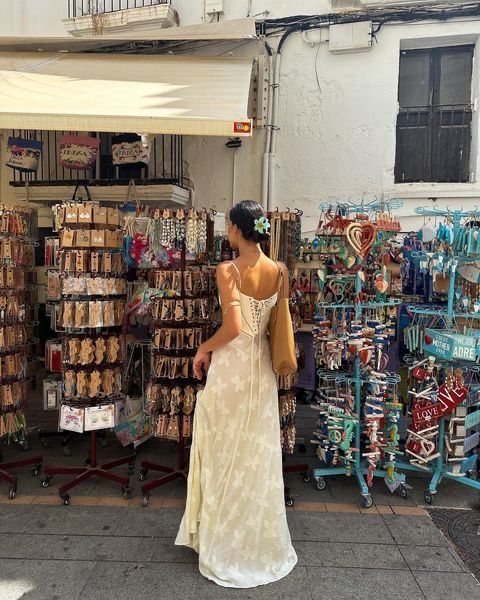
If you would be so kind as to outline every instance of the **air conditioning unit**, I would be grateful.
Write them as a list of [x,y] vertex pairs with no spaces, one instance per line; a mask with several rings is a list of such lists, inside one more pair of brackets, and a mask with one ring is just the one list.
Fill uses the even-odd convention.
[[360,22],[332,25],[329,27],[329,50],[333,53],[349,53],[361,51],[370,50],[372,46],[372,21],[362,21]]
[[223,0],[204,0],[205,2],[205,13],[210,15],[217,14],[221,14],[224,12],[223,5]]

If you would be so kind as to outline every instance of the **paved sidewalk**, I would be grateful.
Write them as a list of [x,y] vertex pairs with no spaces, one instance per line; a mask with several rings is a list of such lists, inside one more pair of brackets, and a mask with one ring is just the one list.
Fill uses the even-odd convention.
[[438,600],[474,600],[480,598],[480,587],[446,539],[428,515],[405,515],[288,511],[291,534],[299,557],[299,564],[288,577],[276,584],[248,590],[232,590],[219,587],[199,576],[196,554],[189,549],[174,547],[173,542],[182,514],[182,509],[159,509],[134,506],[50,506],[5,503],[0,506],[0,600],[128,600],[154,598],[158,600],[233,600],[242,598],[252,600]]

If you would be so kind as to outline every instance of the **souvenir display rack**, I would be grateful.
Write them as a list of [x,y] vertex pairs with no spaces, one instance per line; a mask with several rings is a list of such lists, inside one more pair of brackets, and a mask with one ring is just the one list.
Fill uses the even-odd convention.
[[[290,276],[290,306],[295,332],[301,323],[298,307],[298,299],[295,293],[295,288],[292,284],[295,273],[295,267],[301,251],[301,219],[303,212],[297,209],[293,212],[289,207],[282,211],[277,209],[266,214],[270,222],[270,239],[265,245],[265,252],[273,260],[283,262],[286,266]],[[277,377],[281,437],[281,444],[283,457],[293,454],[297,440],[295,420],[296,412],[296,394],[295,385],[297,378],[297,373],[292,377]],[[306,462],[299,464],[284,464],[283,469],[284,475],[288,473],[301,473],[305,481],[309,480],[309,466]],[[291,508],[294,504],[294,499],[290,494],[289,488],[285,485],[285,504]]]
[[387,371],[388,359],[387,348],[396,331],[396,307],[401,300],[389,297],[389,279],[386,268],[389,252],[389,241],[400,229],[399,221],[391,216],[389,203],[375,203],[356,205],[350,203],[336,207],[324,206],[316,237],[312,245],[319,263],[318,278],[320,291],[315,306],[315,320],[314,335],[319,381],[317,403],[311,406],[318,412],[318,427],[311,442],[317,446],[317,454],[326,467],[313,469],[313,476],[319,490],[326,488],[326,477],[336,475],[354,476],[358,481],[365,509],[374,503],[370,491],[375,477],[382,477],[391,493],[397,489],[404,498],[409,492],[403,475],[397,471],[397,458],[401,453],[399,446],[398,423],[403,406],[398,397],[399,376]]
[[202,385],[193,375],[193,359],[198,346],[213,333],[217,303],[215,272],[213,268],[206,266],[213,250],[213,214],[192,209],[186,214],[165,211],[154,215],[152,230],[157,232],[161,245],[168,250],[171,258],[167,268],[153,270],[151,301],[152,325],[152,372],[147,391],[147,407],[151,421],[151,434],[160,439],[172,441],[178,445],[177,466],[173,467],[143,460],[139,479],[144,482],[149,471],[158,471],[165,475],[142,485],[142,503],[145,508],[148,504],[151,491],[177,479],[187,479],[186,444],[192,433],[196,394]]
[[[35,329],[38,322],[38,308],[33,277],[34,271],[34,245],[31,240],[35,236],[36,220],[36,212],[29,208],[18,206],[14,208],[2,206],[0,210],[0,462],[2,458],[1,446],[5,444],[17,443],[22,449],[28,449],[27,430],[25,415],[28,379],[28,359],[35,356],[34,348],[38,343]],[[43,460],[42,456],[34,456],[25,459],[0,463],[0,479],[10,484],[9,499],[15,499],[17,491],[17,478],[10,471],[27,466],[33,466],[33,474],[38,475]]]
[[431,478],[424,496],[426,502],[432,504],[442,479],[447,478],[479,490],[480,484],[477,480],[480,413],[480,369],[478,365],[480,353],[480,301],[479,297],[480,271],[480,249],[479,220],[475,212],[419,207],[415,212],[422,216],[442,221],[430,236],[431,223],[427,223],[421,228],[419,237],[431,243],[427,250],[419,249],[411,254],[411,259],[426,276],[425,297],[427,303],[434,279],[447,275],[448,289],[446,305],[437,306],[430,304],[409,306],[407,310],[412,317],[412,323],[404,329],[404,339],[408,353],[403,359],[409,366],[408,393],[411,399],[407,440],[405,449],[409,460],[401,464],[402,469],[431,474]]
[[120,485],[124,498],[130,498],[129,478],[110,472],[113,468],[128,464],[129,474],[133,474],[135,456],[131,455],[102,465],[97,465],[97,431],[114,427],[118,405],[125,401],[122,390],[123,366],[125,359],[125,341],[121,331],[124,322],[126,295],[126,263],[122,252],[123,242],[119,208],[113,207],[106,208],[90,201],[75,202],[78,184],[71,202],[54,208],[60,236],[61,299],[59,317],[62,329],[63,395],[60,413],[60,428],[79,433],[90,431],[90,445],[89,456],[82,467],[46,467],[42,485],[48,487],[54,475],[75,475],[73,479],[59,487],[59,494],[65,506],[70,503],[69,491],[92,476],[104,478]]

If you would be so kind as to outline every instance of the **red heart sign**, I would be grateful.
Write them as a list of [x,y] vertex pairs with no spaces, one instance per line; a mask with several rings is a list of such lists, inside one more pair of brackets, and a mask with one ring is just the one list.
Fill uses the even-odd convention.
[[425,344],[429,345],[433,343],[433,338],[431,336],[425,335],[424,338]]

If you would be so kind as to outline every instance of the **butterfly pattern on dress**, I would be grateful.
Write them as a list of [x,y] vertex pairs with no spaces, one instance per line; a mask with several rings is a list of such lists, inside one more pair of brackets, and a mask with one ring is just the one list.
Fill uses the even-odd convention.
[[191,547],[199,553],[199,568],[202,575],[224,587],[249,588],[274,582],[289,574],[298,560],[291,541],[285,512],[277,386],[271,363],[267,332],[270,314],[278,295],[259,301],[240,293],[242,316],[242,332],[237,338],[213,354],[205,388],[198,396],[194,421],[186,508],[175,543]]

